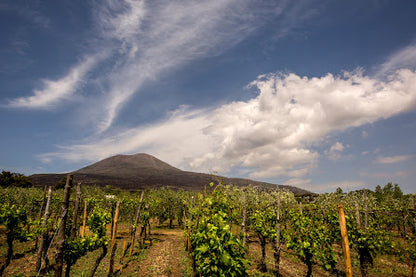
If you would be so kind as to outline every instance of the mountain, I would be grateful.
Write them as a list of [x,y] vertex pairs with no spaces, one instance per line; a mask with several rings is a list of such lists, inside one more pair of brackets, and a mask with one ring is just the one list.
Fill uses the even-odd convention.
[[[226,184],[231,184],[240,186],[252,185],[273,188],[278,187],[287,189],[297,194],[305,194],[310,192],[296,187],[290,186],[278,185],[246,179],[236,178],[228,178],[220,176],[184,171],[174,167],[148,154],[141,153],[132,155],[118,155],[110,157],[70,173],[74,175],[74,182],[81,182],[85,185],[93,185],[104,186],[109,185],[128,190],[137,190],[167,186],[174,188],[197,191],[202,189],[211,182],[217,183],[221,181]],[[36,174],[29,177],[35,185],[55,185],[67,174]]]

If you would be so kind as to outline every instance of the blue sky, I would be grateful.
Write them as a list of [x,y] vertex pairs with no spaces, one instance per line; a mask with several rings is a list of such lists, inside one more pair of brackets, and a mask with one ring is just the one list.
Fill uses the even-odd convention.
[[332,191],[339,187],[348,190],[371,188],[391,182],[398,183],[406,193],[416,193],[416,32],[416,1],[335,1],[323,0],[309,1],[226,0],[204,1],[114,1],[110,0],[70,1],[6,1],[0,2],[0,122],[2,129],[0,140],[0,168],[25,174],[69,172],[115,154],[149,153],[181,169],[292,185],[318,192]]

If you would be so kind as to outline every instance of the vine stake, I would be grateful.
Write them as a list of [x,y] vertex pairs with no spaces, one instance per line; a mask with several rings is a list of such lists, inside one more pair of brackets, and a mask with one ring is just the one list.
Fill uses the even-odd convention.
[[350,251],[347,232],[345,214],[342,205],[338,205],[338,210],[340,226],[342,241],[342,246],[344,254],[346,269],[346,276],[348,277],[352,277],[352,271],[351,262]]

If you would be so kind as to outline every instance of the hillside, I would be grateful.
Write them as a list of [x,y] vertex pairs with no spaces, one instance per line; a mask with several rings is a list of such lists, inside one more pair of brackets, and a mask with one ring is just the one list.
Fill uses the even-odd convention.
[[[132,155],[117,155],[103,160],[70,173],[74,174],[74,180],[85,185],[93,185],[104,186],[109,185],[123,189],[130,190],[137,190],[151,188],[156,188],[166,186],[196,191],[201,190],[211,182],[217,183],[221,181],[226,184],[233,184],[239,186],[253,185],[273,188],[277,185],[247,179],[235,178],[228,178],[220,176],[184,171],[174,167],[148,154],[141,153]],[[35,185],[54,185],[67,174],[36,174],[29,176]],[[281,188],[285,188],[297,194],[309,193],[308,191],[295,187],[278,185]]]

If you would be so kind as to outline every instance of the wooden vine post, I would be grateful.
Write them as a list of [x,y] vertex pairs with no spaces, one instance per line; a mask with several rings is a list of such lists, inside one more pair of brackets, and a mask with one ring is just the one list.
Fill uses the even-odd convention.
[[126,245],[126,239],[123,239],[123,244],[122,255],[120,259],[121,268],[122,270],[123,260],[125,255]]
[[[415,212],[415,196],[412,196],[411,201],[411,208],[413,211],[414,212]],[[416,231],[416,218],[414,213],[413,214],[413,220],[414,228]]]
[[86,226],[87,212],[87,200],[85,200],[84,203],[83,218],[83,222],[80,234],[81,237],[84,237],[85,235]]
[[78,218],[79,208],[81,200],[81,185],[82,184],[78,183],[76,189],[76,198],[73,215],[72,221],[71,232],[70,236],[73,238],[75,237],[78,229]]
[[365,190],[364,193],[364,197],[365,213],[365,219],[364,226],[366,230],[368,227],[368,203],[367,194]]
[[47,186],[44,186],[43,197],[40,207],[39,214],[38,212],[38,217],[36,218],[41,219],[44,205],[45,205],[45,201],[47,201],[46,198],[47,198],[46,196]]
[[351,262],[350,251],[347,232],[345,214],[342,205],[338,205],[338,211],[340,226],[341,235],[342,239],[342,245],[346,268],[346,276],[348,277],[352,277],[352,269]]
[[274,247],[275,270],[275,272],[276,276],[280,276],[280,254],[281,250],[280,239],[280,234],[281,228],[280,223],[281,203],[281,197],[279,192],[278,194],[277,203],[276,220],[277,218],[276,227],[276,241]]
[[358,203],[355,203],[355,208],[356,218],[356,222],[359,229],[361,226],[360,220],[359,207]]
[[243,239],[242,243],[244,248],[246,247],[246,195],[244,191],[243,194],[243,206],[242,217],[242,221],[241,230]]
[[115,254],[117,246],[116,242],[117,230],[117,225],[119,213],[120,200],[116,204],[116,208],[113,222],[111,246],[110,253],[109,272],[108,276],[113,276],[114,272],[114,262]]
[[[41,221],[44,207],[47,200],[46,191],[47,193],[47,186],[44,186],[43,191],[43,197],[41,202],[40,207],[37,218],[40,222]],[[39,237],[36,237],[35,242],[35,244],[33,250],[34,252],[37,248],[38,250]],[[32,206],[32,210],[34,207],[35,206]]]
[[136,233],[137,227],[137,225],[139,221],[141,213],[141,209],[143,201],[144,193],[144,191],[142,191],[141,195],[138,209],[136,215],[132,231],[131,235],[131,239],[130,250],[129,256],[131,256],[133,252],[135,240]]
[[[81,198],[81,190],[80,183],[78,183],[76,189],[76,197],[75,201],[73,214],[72,221],[70,228],[70,232],[69,236],[70,240],[75,238],[77,234],[78,218],[79,209]],[[70,272],[72,265],[73,265],[71,261],[67,261],[66,266],[65,272],[65,276],[69,277],[70,276]]]
[[70,194],[70,190],[72,186],[73,175],[68,173],[67,177],[66,184],[64,188],[64,193],[62,205],[62,214],[60,226],[58,233],[56,249],[56,256],[55,273],[54,277],[61,277],[63,269],[64,262],[63,251],[65,239],[65,232],[68,215],[69,200]]
[[[414,194],[411,198],[411,209],[413,213],[413,219],[414,229],[416,232],[416,225],[415,208],[415,198]],[[414,275],[415,263],[410,260],[409,261],[409,276],[413,277]]]
[[190,235],[192,228],[192,219],[193,201],[194,197],[192,195],[191,199],[190,208],[188,214],[189,212],[189,224],[190,225],[186,226],[187,230],[186,247],[186,250],[189,252],[191,252],[190,241]]
[[[44,254],[46,247],[46,243],[48,239],[48,231],[45,231],[41,238],[40,243],[37,254],[36,267],[36,271],[40,271],[42,262],[42,257]],[[52,192],[52,187],[49,187],[48,191],[48,195],[44,214],[42,224],[42,229],[45,228],[48,219],[50,215],[49,211],[50,207],[51,198]]]

